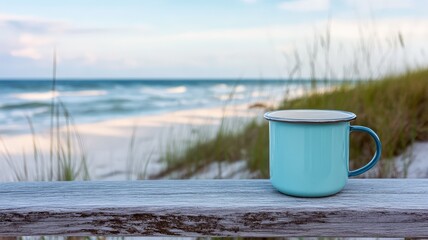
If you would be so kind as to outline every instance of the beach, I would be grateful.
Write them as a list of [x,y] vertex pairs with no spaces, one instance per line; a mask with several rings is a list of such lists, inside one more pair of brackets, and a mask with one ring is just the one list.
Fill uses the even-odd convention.
[[[112,80],[58,81],[53,90],[51,81],[0,81],[0,181],[33,180],[53,180],[58,179],[54,170],[59,171],[54,165],[62,165],[80,172],[83,160],[90,179],[109,180],[138,179],[148,178],[165,167],[165,162],[160,162],[161,156],[173,147],[174,154],[178,154],[193,141],[211,138],[221,127],[228,131],[238,131],[247,122],[256,118],[261,120],[266,107],[274,107],[285,98],[291,99],[308,94],[309,82],[291,83],[276,80],[256,81],[243,80],[236,82],[228,80],[168,80],[160,81],[144,80],[140,81]],[[329,88],[318,87],[317,91],[324,91]],[[81,176],[74,176],[76,180],[85,178]]]
[[183,110],[218,107],[261,101],[277,101],[283,98],[287,90],[295,91],[304,87],[308,86],[308,82],[294,83],[278,80],[140,80],[112,80],[108,79],[94,80],[77,80],[57,80],[54,85],[52,80],[6,80],[0,81],[0,135],[6,135],[29,132],[27,117],[37,129],[42,130],[51,127],[50,119],[53,113],[52,104],[60,105],[61,115],[66,111],[73,119],[76,124],[99,122],[108,120],[167,113]]
[[[260,108],[249,108],[250,104],[241,104],[222,107],[202,108],[196,109],[175,111],[170,113],[156,114],[148,116],[132,117],[109,120],[93,123],[79,124],[75,126],[83,142],[87,156],[87,165],[92,179],[107,180],[115,180],[136,179],[138,174],[145,171],[147,177],[157,172],[165,166],[159,159],[163,150],[171,143],[175,142],[184,146],[189,141],[200,133],[207,137],[215,133],[222,121],[232,129],[238,130],[245,122],[255,118],[261,119],[264,109]],[[12,158],[17,160],[16,164],[23,167],[23,153],[27,156],[27,168],[32,169],[35,161],[31,161],[34,141],[32,134],[17,134],[15,135],[3,135],[2,140]],[[36,133],[36,139],[38,146],[38,150],[44,153],[46,159],[49,153],[50,141],[50,131]],[[1,173],[1,181],[13,181],[13,171],[3,158],[0,165]],[[136,169],[137,166],[147,166],[147,169]],[[135,138],[132,149],[129,148],[133,137]],[[59,131],[66,132],[65,126]],[[0,150],[4,152],[5,148]]]
[[[0,135],[0,181],[60,180],[55,178],[46,178],[50,169],[55,169],[55,159],[65,159],[77,172],[82,171],[82,159],[88,174],[86,179],[97,180],[124,180],[147,179],[154,177],[168,165],[162,158],[169,153],[179,155],[196,141],[209,140],[222,128],[228,132],[239,131],[251,120],[263,121],[263,115],[269,108],[275,109],[281,101],[307,97],[314,93],[324,93],[333,91],[336,87],[319,87],[315,90],[308,90],[303,85],[299,86],[288,86],[288,91],[281,89],[275,89],[274,94],[268,94],[258,91],[245,92],[249,87],[241,86],[239,92],[253,97],[257,94],[262,98],[245,98],[241,101],[226,101],[233,99],[233,93],[229,94],[230,99],[225,99],[210,107],[199,107],[192,105],[187,108],[167,108],[157,112],[145,112],[113,117],[108,113],[97,117],[98,112],[91,112],[92,115],[83,115],[84,120],[92,116],[92,122],[80,121],[80,114],[75,117],[70,125],[64,124],[70,120],[60,118],[53,128],[43,128],[50,116],[45,116],[43,121],[35,121],[32,132],[21,128],[31,129],[31,126],[19,125],[20,131],[3,131]],[[416,142],[393,161],[401,177],[426,177],[428,167],[423,159],[428,148],[427,142]],[[203,168],[192,174],[191,178],[251,178],[258,177],[248,167],[245,159],[232,162],[222,162],[220,158],[218,162],[208,163]],[[21,93],[17,95],[30,101],[43,100],[48,103],[54,98],[73,96],[69,90],[65,92],[30,94]],[[78,95],[92,98],[105,97],[106,90],[92,90],[79,90]],[[172,87],[168,85],[163,89],[169,97],[172,91],[176,91],[180,99],[190,87]],[[209,91],[215,95],[221,92],[220,96],[227,95],[225,85],[215,83]],[[167,175],[166,178],[182,178],[187,175],[178,170]],[[50,163],[50,154],[52,146],[54,163]],[[76,176],[74,180],[84,180],[83,175]],[[161,88],[157,90],[156,95],[164,95]],[[133,99],[135,95],[130,94],[125,97]],[[110,98],[114,99],[120,93],[115,93]],[[68,143],[71,147],[69,151],[65,149]],[[369,174],[376,174],[375,170]]]

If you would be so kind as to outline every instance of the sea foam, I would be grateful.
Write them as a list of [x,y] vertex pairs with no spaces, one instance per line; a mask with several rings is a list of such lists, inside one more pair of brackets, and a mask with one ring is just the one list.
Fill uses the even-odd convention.
[[24,100],[48,100],[57,97],[61,96],[68,97],[90,96],[97,96],[106,95],[108,91],[100,90],[84,90],[82,91],[70,91],[62,92],[56,91],[38,92],[26,93],[16,94],[12,95],[12,97]]
[[185,93],[187,90],[188,89],[184,86],[178,86],[180,87],[175,87],[166,89],[167,92],[170,93],[178,94],[181,93]]
[[12,95],[12,97],[24,100],[48,100],[54,97],[55,97],[59,96],[59,92],[55,91],[56,92],[50,91],[46,91],[48,92],[35,92],[16,94]]

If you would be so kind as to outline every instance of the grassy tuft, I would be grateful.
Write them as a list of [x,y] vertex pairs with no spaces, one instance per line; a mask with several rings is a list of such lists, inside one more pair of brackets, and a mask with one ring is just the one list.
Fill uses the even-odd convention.
[[[83,142],[79,133],[76,128],[72,116],[60,101],[56,106],[54,122],[56,126],[52,131],[52,150],[48,156],[44,154],[38,137],[31,118],[27,117],[28,124],[31,132],[32,140],[32,154],[29,158],[23,149],[22,158],[16,156],[12,156],[5,141],[0,136],[0,154],[9,166],[13,173],[13,180],[18,181],[62,181],[85,180],[89,180],[89,171],[87,165],[87,156]],[[64,122],[64,127],[61,129],[58,122]]]
[[[310,108],[317,109],[339,109],[353,112],[357,114],[357,118],[352,124],[368,126],[378,133],[383,145],[383,151],[382,155],[383,159],[389,159],[402,153],[406,147],[416,140],[428,140],[428,70],[425,70],[394,77],[388,77],[380,81],[376,81],[368,83],[362,83],[353,88],[345,87],[340,88],[333,92],[328,94],[319,94],[310,97],[288,102],[284,102],[280,108],[285,109]],[[359,167],[366,163],[374,153],[374,148],[370,137],[366,134],[354,134],[351,138],[351,146],[350,157],[355,167]],[[386,172],[381,172],[380,176],[386,175]]]
[[13,172],[13,177],[15,181],[60,181],[89,180],[90,178],[87,163],[87,156],[85,147],[82,139],[77,129],[72,116],[62,101],[55,96],[56,88],[56,51],[54,51],[53,58],[53,75],[51,93],[52,91],[52,98],[50,108],[49,151],[48,157],[46,157],[41,148],[37,134],[31,118],[27,117],[28,123],[32,137],[32,159],[30,156],[30,161],[27,161],[27,154],[23,148],[22,158],[11,155],[6,142],[0,137],[0,155],[7,163]]
[[[387,77],[378,81],[361,82],[351,86],[345,84],[330,92],[314,94],[293,100],[283,102],[278,109],[333,109],[350,111],[357,114],[357,119],[351,124],[368,126],[378,133],[383,145],[382,159],[387,160],[402,153],[406,147],[415,141],[421,141],[428,140],[428,70],[422,70],[397,76]],[[181,171],[185,173],[182,177],[187,177],[210,163],[218,161],[230,161],[247,160],[248,168],[261,177],[268,177],[268,125],[266,121],[261,123],[253,121],[239,132],[220,130],[214,138],[195,142],[181,154],[168,154],[168,167],[156,177],[163,177],[174,171]],[[350,151],[351,167],[355,168],[364,165],[371,157],[375,150],[371,138],[366,134],[353,133],[351,140],[351,147]],[[380,177],[390,174],[381,168],[379,173]]]

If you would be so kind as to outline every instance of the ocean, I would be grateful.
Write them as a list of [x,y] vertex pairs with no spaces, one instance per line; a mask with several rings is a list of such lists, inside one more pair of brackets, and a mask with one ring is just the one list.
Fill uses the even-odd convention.
[[141,116],[180,110],[222,106],[229,104],[237,104],[282,99],[288,90],[288,93],[309,85],[308,81],[296,81],[292,82],[281,80],[153,80],[60,80],[56,81],[56,91],[52,91],[53,80],[1,80],[0,85],[0,134],[15,134],[29,131],[29,120],[38,131],[49,127],[50,122],[52,97],[56,98],[65,107],[76,124],[94,122],[117,118],[133,116]]

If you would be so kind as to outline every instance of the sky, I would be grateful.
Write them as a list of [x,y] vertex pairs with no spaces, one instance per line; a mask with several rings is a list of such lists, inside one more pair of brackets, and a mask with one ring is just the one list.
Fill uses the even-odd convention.
[[426,12],[428,1],[422,0],[219,0],[123,0],[119,1],[107,0],[1,0],[0,5],[0,79],[17,78],[49,78],[52,73],[52,57],[55,48],[58,61],[58,78],[258,78],[356,78],[373,77],[428,66],[428,16]]

